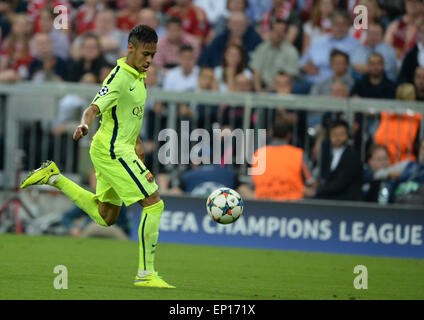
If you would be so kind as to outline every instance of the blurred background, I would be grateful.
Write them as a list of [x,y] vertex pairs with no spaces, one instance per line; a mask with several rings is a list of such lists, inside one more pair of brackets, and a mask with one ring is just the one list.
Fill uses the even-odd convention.
[[[200,237],[186,237],[188,233],[224,233],[202,220],[206,215],[204,201],[210,192],[224,185],[239,191],[245,201],[245,233],[234,232],[235,245],[312,250],[343,251],[336,239],[327,248],[318,235],[314,238],[296,230],[308,228],[305,221],[330,220],[335,235],[341,222],[362,219],[365,233],[368,225],[373,224],[381,241],[380,227],[388,223],[392,225],[393,241],[382,246],[371,247],[377,242],[362,237],[363,247],[352,245],[351,252],[402,256],[399,245],[407,237],[410,245],[402,255],[418,256],[424,218],[424,122],[424,2],[419,0],[120,0],[0,0],[0,232],[86,236],[102,236],[136,240],[140,207],[124,208],[116,227],[106,230],[91,223],[86,216],[58,191],[46,185],[18,192],[16,188],[23,176],[47,159],[54,160],[65,175],[94,192],[96,181],[88,153],[91,139],[99,124],[93,125],[87,137],[77,144],[71,138],[82,114],[119,58],[126,55],[128,32],[139,23],[155,28],[159,37],[154,63],[147,72],[148,98],[145,105],[143,129],[140,133],[144,146],[147,166],[154,175],[165,200],[169,199],[161,234],[170,241],[198,243]],[[165,142],[157,137],[164,128],[180,131],[182,121],[188,121],[190,134],[197,128],[207,129],[211,136],[214,129],[254,129],[255,139],[245,141],[245,146],[258,147],[258,130],[266,128],[266,172],[260,175],[249,175],[247,170],[256,168],[251,159],[261,161],[261,153],[247,154],[242,164],[236,161],[237,154],[246,151],[233,136],[233,147],[227,149],[221,136],[220,164],[163,164],[158,161],[158,150]],[[354,9],[360,5],[367,9],[367,20],[359,19],[359,27],[353,23],[358,16]],[[212,150],[204,149],[195,156],[212,160]],[[283,219],[297,218],[302,223],[283,224]],[[417,226],[418,244],[414,244],[412,229]],[[175,212],[183,212],[178,221],[172,220]],[[269,222],[269,217],[278,219],[278,226]],[[176,148],[176,158],[181,159],[182,151]],[[326,230],[317,222],[314,230]],[[284,236],[299,241],[283,242]],[[216,243],[216,238],[207,238],[206,243]],[[190,214],[194,214],[197,230],[193,225]],[[190,148],[199,141],[194,137]]]

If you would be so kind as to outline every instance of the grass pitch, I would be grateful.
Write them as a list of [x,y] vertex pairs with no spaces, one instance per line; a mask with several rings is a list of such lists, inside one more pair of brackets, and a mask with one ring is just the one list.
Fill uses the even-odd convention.
[[[178,288],[172,289],[140,288],[132,285],[138,265],[138,244],[131,241],[121,241],[106,239],[79,239],[67,237],[43,236],[7,235],[0,235],[0,299],[152,299],[156,300],[167,299],[173,300],[200,299],[214,300],[305,299],[424,299],[424,260],[382,258],[362,256],[231,248],[169,244],[159,243],[156,255],[156,267],[165,280]],[[365,265],[368,270],[368,290],[356,290],[353,285],[353,281],[356,276],[353,272],[355,265]],[[54,288],[53,283],[56,276],[53,269],[58,265],[65,265],[68,271],[68,290],[58,290]]]

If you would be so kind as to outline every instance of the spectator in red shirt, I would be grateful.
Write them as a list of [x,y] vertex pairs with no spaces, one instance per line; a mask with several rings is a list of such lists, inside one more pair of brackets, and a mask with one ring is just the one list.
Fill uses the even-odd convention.
[[85,0],[83,5],[78,8],[76,14],[75,23],[77,35],[81,35],[86,32],[93,31],[95,27],[95,16],[97,12],[103,9],[103,3],[98,0]]
[[[68,34],[64,33],[59,30],[54,28],[54,23],[55,15],[52,9],[46,7],[46,8],[41,11],[39,20],[41,31],[40,33],[44,33],[49,34],[53,47],[53,54],[65,60],[67,60],[69,56],[70,46],[70,42]],[[33,54],[33,47],[31,43],[31,51]]]
[[29,44],[31,36],[32,25],[27,16],[23,14],[16,14],[12,20],[12,31],[2,44],[0,64],[0,82],[14,82],[27,77],[28,73],[28,67],[33,58],[30,53],[30,46]]
[[53,9],[58,6],[64,6],[67,8],[66,12],[61,12],[62,14],[66,14],[68,19],[67,20],[69,25],[71,21],[71,6],[69,0],[31,0],[28,5],[27,14],[34,23],[34,33],[37,33],[41,31],[41,28],[39,22],[40,14],[43,9],[47,7]]
[[124,9],[120,10],[117,16],[117,28],[123,31],[129,31],[137,25],[139,20],[139,13],[142,8],[144,4],[144,0],[126,0],[126,6]]
[[169,15],[179,17],[182,21],[183,30],[197,37],[203,45],[208,34],[210,29],[210,25],[207,19],[207,16],[203,9],[193,4],[191,0],[176,0],[176,5],[170,8],[167,13]]
[[157,46],[157,52],[154,60],[154,64],[160,68],[171,68],[177,65],[179,60],[179,50],[182,45],[190,45],[193,49],[193,55],[196,60],[199,56],[200,52],[200,46],[199,42],[197,38],[188,33],[184,31],[182,27],[182,23],[180,19],[176,17],[170,17],[167,22],[166,32],[159,40]]
[[405,5],[406,13],[399,19],[392,22],[387,29],[385,36],[385,42],[394,47],[397,53],[399,62],[404,58],[405,53],[414,47],[418,39],[418,28],[419,24],[424,18],[424,3],[420,0],[405,0]]

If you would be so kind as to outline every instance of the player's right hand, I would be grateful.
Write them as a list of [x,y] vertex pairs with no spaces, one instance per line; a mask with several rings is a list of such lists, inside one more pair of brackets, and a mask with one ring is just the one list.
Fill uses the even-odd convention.
[[80,139],[86,135],[87,135],[88,131],[88,126],[85,124],[80,124],[76,129],[73,135],[73,139],[76,141],[80,140]]

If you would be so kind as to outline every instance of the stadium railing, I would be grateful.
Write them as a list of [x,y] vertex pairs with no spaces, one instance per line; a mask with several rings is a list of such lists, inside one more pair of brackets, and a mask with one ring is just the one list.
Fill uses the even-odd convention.
[[[39,162],[51,157],[58,160],[65,173],[74,174],[86,173],[89,165],[88,150],[90,139],[83,139],[79,142],[77,150],[72,140],[72,125],[65,135],[53,137],[50,133],[51,124],[57,116],[59,100],[69,93],[76,94],[90,101],[99,89],[99,85],[94,85],[71,83],[37,83],[24,82],[15,84],[0,84],[0,142],[3,141],[3,160],[3,167],[0,173],[0,185],[10,189],[14,184],[18,163],[17,155],[19,150],[24,150],[23,171],[38,167]],[[155,112],[153,120],[145,111],[145,122],[153,123],[153,138],[157,140],[160,129],[166,128],[178,131],[180,119],[178,105],[183,103],[191,105],[216,106],[241,107],[242,115],[240,119],[243,130],[248,129],[270,128],[274,115],[264,111],[282,108],[297,111],[305,111],[306,123],[309,123],[309,117],[315,113],[332,112],[342,112],[352,127],[355,113],[376,115],[382,111],[388,111],[399,114],[424,113],[424,103],[392,100],[353,98],[345,99],[304,95],[288,95],[245,93],[221,93],[210,91],[188,92],[172,92],[150,87],[148,91],[148,100],[161,102],[167,105],[162,126]],[[294,144],[298,144],[298,138],[303,139],[303,146],[307,153],[310,149],[312,133],[305,130],[304,137],[294,136]],[[247,180],[247,164],[243,163],[239,172],[241,179]],[[153,158],[152,171],[157,172],[159,166],[156,153]],[[424,134],[424,120],[421,121],[419,136],[421,140]],[[206,113],[202,122],[211,125],[209,118],[211,114]],[[217,117],[219,125],[223,124],[222,113]],[[362,155],[365,154],[365,139],[362,139]],[[363,135],[367,135],[365,123],[362,127]],[[229,124],[234,126],[234,120],[230,115]],[[252,113],[257,118],[252,124]],[[295,121],[293,130],[297,130]],[[96,130],[90,130],[91,136]]]

